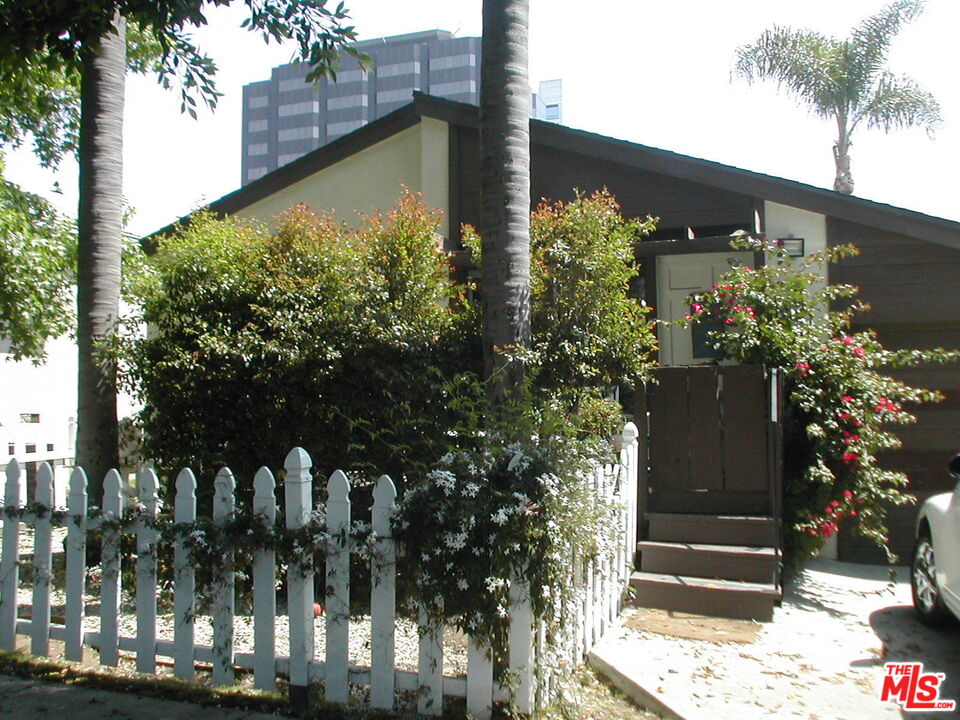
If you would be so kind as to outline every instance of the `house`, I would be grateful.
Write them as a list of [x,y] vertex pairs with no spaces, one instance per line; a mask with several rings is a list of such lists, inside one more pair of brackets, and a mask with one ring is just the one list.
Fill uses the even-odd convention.
[[[683,299],[691,292],[711,287],[732,254],[726,236],[737,230],[801,240],[805,254],[850,241],[860,247],[861,255],[829,269],[829,281],[855,284],[873,309],[859,320],[877,331],[882,341],[891,348],[960,347],[960,223],[671,152],[535,120],[531,122],[532,198],[571,200],[574,187],[586,193],[606,186],[619,201],[626,216],[659,216],[659,231],[637,247],[645,268],[639,291],[665,320],[683,314]],[[441,229],[448,250],[459,251],[459,226],[479,221],[478,107],[418,94],[411,103],[209,204],[211,211],[266,221],[298,201],[322,207],[351,222],[357,213],[392,206],[402,184],[423,194],[428,205],[445,210]],[[895,376],[909,383],[942,390],[947,400],[918,411],[919,423],[899,430],[905,446],[884,459],[888,467],[909,472],[913,492],[921,499],[952,485],[945,469],[949,458],[960,449],[960,371],[954,366],[896,371]],[[662,335],[661,364],[678,365],[699,362],[690,333],[676,328]],[[903,556],[909,555],[914,508],[895,509],[890,518],[892,545]],[[843,536],[838,555],[843,560],[880,559],[868,540]]]
[[0,473],[15,458],[25,467],[27,482],[23,487],[22,502],[26,502],[28,489],[33,489],[37,468],[41,462],[48,462],[57,472],[56,497],[58,506],[64,505],[67,468],[73,465],[75,454],[77,352],[75,344],[69,335],[49,340],[45,347],[46,361],[38,366],[29,360],[13,360],[5,340],[0,341],[0,395],[4,400],[0,408]]

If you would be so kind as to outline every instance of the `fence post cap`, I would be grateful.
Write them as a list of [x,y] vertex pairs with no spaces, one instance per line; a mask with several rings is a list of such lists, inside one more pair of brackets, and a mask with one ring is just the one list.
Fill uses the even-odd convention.
[[12,458],[6,466],[6,477],[8,483],[15,483],[19,480],[20,468],[20,463],[16,458]]
[[272,496],[276,486],[273,474],[268,467],[262,466],[256,473],[254,479],[254,487],[256,495]]
[[329,501],[344,501],[348,500],[350,489],[349,481],[345,473],[341,470],[336,470],[329,478],[327,485]]
[[294,447],[288,454],[284,462],[284,467],[288,474],[287,481],[297,481],[295,476],[310,470],[312,466],[312,461],[306,450],[301,447]]
[[639,436],[639,431],[636,425],[632,422],[627,422],[622,431],[622,436],[625,444],[633,443]]
[[119,471],[115,469],[111,469],[106,474],[104,481],[104,491],[107,493],[120,493],[123,484],[123,481]]
[[195,493],[197,487],[197,483],[193,472],[188,468],[183,468],[179,473],[176,480],[176,487],[178,494],[187,495],[185,494]]
[[227,467],[223,467],[218,471],[214,482],[215,490],[222,494],[233,493],[236,488],[236,480],[231,470]]
[[86,493],[87,483],[87,477],[85,472],[82,467],[77,466],[72,470],[70,477],[69,486],[71,494],[77,494]]
[[373,491],[373,497],[376,504],[382,506],[388,505],[396,499],[397,493],[395,485],[389,476],[383,474],[379,479]]
[[138,486],[141,498],[152,498],[157,494],[159,487],[159,482],[155,471],[151,468],[145,468],[140,471],[138,475]]

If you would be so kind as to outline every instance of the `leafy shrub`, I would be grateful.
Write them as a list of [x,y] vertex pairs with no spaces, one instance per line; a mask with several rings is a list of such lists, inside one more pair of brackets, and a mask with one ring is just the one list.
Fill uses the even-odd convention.
[[445,257],[436,247],[437,218],[414,195],[406,194],[390,214],[370,219],[359,232],[299,205],[278,217],[276,231],[237,220],[201,216],[162,242],[137,286],[150,335],[126,343],[127,379],[143,401],[144,450],[170,478],[182,466],[192,467],[200,480],[201,507],[208,507],[215,470],[226,465],[236,472],[240,495],[251,492],[249,479],[260,465],[276,466],[288,448],[298,444],[310,451],[317,472],[325,475],[339,467],[397,478],[424,469],[445,451],[444,431],[457,423],[456,409],[449,409],[447,383],[456,372],[475,370],[480,347],[472,342],[471,309],[456,314],[443,310],[451,301]]
[[[391,211],[364,219],[358,231],[300,205],[278,216],[275,230],[245,222],[202,215],[164,240],[135,285],[143,304],[143,319],[153,331],[145,338],[129,338],[124,347],[127,380],[143,401],[144,450],[170,478],[184,465],[197,472],[201,508],[208,508],[215,471],[226,464],[235,472],[242,499],[258,466],[275,466],[288,448],[298,444],[310,452],[319,475],[344,467],[360,486],[386,472],[402,488],[407,480],[423,479],[436,461],[453,447],[476,448],[481,437],[482,399],[479,313],[461,288],[452,287],[438,232],[439,214],[428,210],[420,198],[406,191]],[[581,433],[608,432],[615,422],[597,387],[637,380],[649,366],[653,337],[643,308],[627,295],[633,274],[631,242],[650,225],[624,221],[610,195],[602,193],[564,205],[544,206],[534,214],[535,353],[541,370],[529,389],[530,399],[563,407]]]
[[[889,426],[916,422],[906,406],[941,399],[938,393],[905,385],[883,373],[882,368],[954,361],[960,354],[939,349],[927,351],[892,351],[884,349],[873,331],[850,332],[852,317],[867,307],[854,299],[857,289],[848,285],[823,286],[824,264],[858,252],[851,246],[835,247],[802,260],[789,258],[780,248],[766,241],[742,238],[732,243],[735,248],[765,251],[773,261],[759,268],[733,267],[710,291],[690,297],[687,322],[717,322],[722,329],[710,332],[716,346],[736,361],[784,368],[790,426],[786,428],[784,510],[786,561],[793,566],[817,552],[825,539],[836,533],[842,520],[856,520],[855,530],[883,548],[891,562],[896,560],[888,545],[885,517],[887,507],[911,502],[905,474],[883,470],[877,463],[877,453],[901,445]],[[827,310],[844,303],[844,309]]]
[[[531,214],[531,245],[532,351],[528,360],[535,368],[535,386],[544,389],[609,387],[620,384],[635,385],[655,363],[651,356],[656,343],[647,314],[650,310],[630,296],[630,282],[638,275],[632,245],[655,227],[652,219],[641,221],[622,217],[618,203],[608,191],[602,189],[587,197],[578,192],[572,202],[543,203]],[[481,238],[471,226],[464,227],[464,243],[476,265],[482,264]]]

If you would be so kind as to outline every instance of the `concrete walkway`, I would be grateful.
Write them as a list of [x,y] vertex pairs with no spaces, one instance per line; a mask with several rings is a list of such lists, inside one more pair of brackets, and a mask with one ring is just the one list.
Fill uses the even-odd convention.
[[[816,559],[787,587],[782,606],[776,609],[773,623],[762,624],[740,621],[719,621],[641,609],[627,610],[621,617],[621,627],[611,630],[591,654],[590,663],[640,704],[668,718],[687,720],[747,720],[773,718],[803,718],[809,720],[873,720],[960,717],[960,623],[934,630],[919,624],[912,611],[907,568],[899,568],[896,585],[889,584],[887,568]],[[946,673],[939,698],[958,700],[957,713],[904,713],[897,704],[879,702],[884,662],[922,661],[925,671]]]
[[279,716],[260,713],[142,697],[138,695],[91,689],[54,682],[0,675],[0,720],[39,720],[43,718],[78,720],[249,720],[277,720]]

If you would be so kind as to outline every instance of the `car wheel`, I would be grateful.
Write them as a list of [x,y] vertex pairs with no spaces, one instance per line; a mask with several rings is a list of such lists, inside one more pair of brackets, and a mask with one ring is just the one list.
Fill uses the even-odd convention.
[[942,596],[937,582],[934,550],[931,538],[922,534],[917,540],[913,556],[911,579],[911,586],[914,606],[921,621],[929,625],[939,625],[946,621],[949,613],[943,602]]

